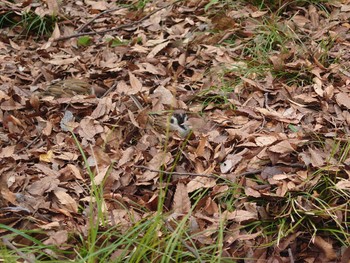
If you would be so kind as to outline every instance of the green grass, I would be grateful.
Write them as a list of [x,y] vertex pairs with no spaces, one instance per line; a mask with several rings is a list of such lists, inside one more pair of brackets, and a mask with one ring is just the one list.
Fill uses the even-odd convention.
[[[330,165],[318,170],[311,174],[305,183],[305,187],[299,191],[291,191],[274,203],[268,203],[263,199],[257,198],[253,200],[262,206],[269,204],[270,215],[273,215],[274,220],[263,220],[254,223],[254,229],[258,230],[262,230],[265,236],[272,236],[275,244],[279,244],[281,240],[296,232],[301,231],[307,233],[311,236],[335,236],[341,246],[349,246],[350,242],[350,235],[348,232],[348,222],[347,218],[339,218],[340,214],[346,215],[349,208],[348,203],[350,198],[350,194],[349,190],[339,189],[336,185],[342,178],[339,173],[333,170],[338,166]],[[349,142],[344,142],[335,139],[333,142],[321,143],[330,153],[329,158],[337,161],[339,166],[343,161],[349,157]],[[271,188],[271,192],[275,191]]]
[[47,37],[51,36],[55,26],[55,24],[58,20],[58,17],[54,15],[50,16],[47,15],[42,17],[38,15],[31,11],[24,12],[20,15],[14,12],[10,11],[5,13],[0,16],[0,28],[4,28],[9,27],[13,28],[17,33],[18,31],[18,36],[22,36],[27,37],[34,35],[38,38]]
[[[38,237],[46,237],[45,231],[36,229],[32,230],[16,229],[6,225],[0,223],[0,230],[6,230],[6,234],[2,235],[2,239],[0,241],[0,252],[1,250],[0,259],[6,259],[5,263],[6,262],[18,262],[17,259],[23,259],[23,255],[27,258],[33,258],[34,254],[37,260],[54,260],[54,258],[50,255],[49,251],[63,255],[65,252],[58,249],[51,245],[46,245],[42,242],[45,240]],[[17,250],[13,250],[4,243],[5,240],[13,245],[13,239]]]
[[[206,195],[206,191],[201,191],[196,193],[197,196],[192,206],[191,212],[180,217],[174,220],[169,219],[170,214],[164,211],[164,204],[168,190],[167,186],[171,177],[160,174],[160,184],[167,187],[159,189],[157,212],[153,212],[149,211],[149,216],[139,221],[133,221],[132,213],[128,214],[132,226],[125,230],[125,226],[108,227],[103,209],[104,200],[103,197],[103,182],[99,185],[94,184],[94,175],[87,163],[87,159],[84,152],[79,143],[78,138],[72,133],[78,147],[85,163],[85,167],[89,175],[92,183],[91,188],[91,196],[89,218],[89,229],[87,237],[81,236],[76,240],[78,255],[77,262],[95,262],[97,258],[101,262],[151,262],[155,260],[162,262],[203,262],[212,256],[197,249],[195,243],[192,239],[189,227],[189,221],[194,208],[199,201]],[[176,154],[172,170],[174,169],[182,154],[182,150],[180,148]],[[121,251],[117,257],[112,255],[115,250]],[[187,140],[185,140],[181,148],[186,146]],[[167,142],[165,142],[164,150],[166,153]],[[220,232],[224,229],[222,223]],[[143,210],[142,206],[136,209]],[[221,262],[215,260],[212,262]]]
[[[87,157],[77,137],[72,133],[84,164],[84,168],[90,179],[87,184],[90,200],[80,206],[82,212],[88,206],[86,222],[87,232],[70,233],[69,242],[75,248],[65,251],[43,243],[47,237],[44,232],[43,238],[35,238],[39,231],[27,230],[20,230],[1,224],[0,229],[8,230],[4,237],[11,240],[18,235],[29,242],[28,246],[16,246],[18,251],[12,250],[1,243],[0,253],[3,260],[7,262],[16,262],[21,259],[18,250],[27,255],[34,254],[37,260],[54,262],[59,260],[46,252],[52,250],[59,254],[63,261],[88,262],[233,262],[226,257],[224,245],[228,238],[236,233],[230,227],[236,227],[240,233],[253,234],[261,233],[261,238],[266,239],[253,249],[277,245],[296,232],[306,238],[318,236],[332,236],[342,246],[350,246],[347,214],[349,209],[350,191],[336,186],[339,182],[348,178],[344,166],[349,157],[350,141],[326,138],[316,133],[310,135],[308,144],[301,151],[307,147],[317,148],[328,154],[324,166],[315,171],[309,168],[307,178],[300,189],[288,191],[284,196],[261,197],[255,198],[245,195],[244,186],[221,179],[216,180],[218,186],[227,186],[228,190],[213,196],[211,189],[201,189],[190,193],[191,207],[189,212],[182,215],[175,215],[166,210],[166,203],[172,190],[171,177],[159,171],[159,184],[153,189],[157,199],[156,211],[152,211],[131,200],[128,204],[117,200],[113,201],[127,212],[125,216],[127,223],[111,224],[105,209],[104,184],[110,170],[100,184],[95,182],[96,173],[88,165]],[[271,56],[289,54],[291,45],[296,45],[296,52],[283,62],[294,62],[305,52],[304,59],[310,59],[310,55],[317,55],[318,62],[327,67],[338,60],[328,54],[337,41],[330,37],[316,41],[314,53],[307,53],[304,42],[311,43],[309,38],[302,39],[282,24],[281,17],[269,14],[263,18],[251,20],[256,26],[251,37],[244,38],[234,35],[222,44],[234,47],[239,39],[242,44],[237,63],[230,68],[224,68],[217,74],[221,85],[214,85],[197,93],[196,102],[200,102],[204,109],[209,106],[234,109],[229,97],[242,82],[241,76],[259,81],[264,80],[270,72],[276,82],[304,87],[313,83],[312,67],[304,66],[292,68],[275,69],[270,60]],[[19,21],[14,19],[12,13],[8,13],[0,18],[0,27],[11,26],[20,28],[24,36],[38,31],[40,37],[51,33],[55,18],[40,18],[32,14],[24,14]],[[265,211],[268,217],[236,224],[224,218],[222,210],[232,212],[246,204],[255,205]],[[203,219],[200,227],[192,217],[201,209],[198,204],[205,198],[210,198],[218,205],[218,212],[213,221]],[[174,154],[174,160],[169,169],[172,172],[180,162],[189,141],[185,140]],[[260,8],[275,9],[286,8],[281,1],[257,1],[251,1]],[[310,1],[295,1],[289,4],[314,4],[327,14],[325,1]],[[213,11],[218,4],[232,4],[232,1],[221,1],[211,0],[206,7],[207,11]],[[255,175],[250,175],[243,179],[249,179],[258,185],[269,184]],[[137,1],[137,9],[143,8],[149,1]],[[163,145],[164,152],[168,152],[169,133]],[[276,193],[278,185],[269,185],[271,193]],[[112,46],[124,45],[128,42],[118,40]],[[246,244],[242,242],[235,249],[243,248]],[[290,129],[296,133],[297,129],[291,124]],[[197,242],[206,239],[208,244]]]

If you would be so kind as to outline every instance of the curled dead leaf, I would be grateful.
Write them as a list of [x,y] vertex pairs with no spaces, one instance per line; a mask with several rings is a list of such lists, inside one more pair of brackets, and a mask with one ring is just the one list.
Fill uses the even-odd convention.
[[191,208],[191,204],[189,196],[187,190],[186,186],[182,183],[178,183],[176,189],[174,196],[173,204],[173,208],[175,213],[183,214],[187,214],[189,212]]
[[57,197],[60,204],[61,204],[61,208],[65,208],[66,209],[70,212],[77,213],[78,211],[78,206],[75,200],[68,194],[62,189],[58,188],[54,190],[54,193],[56,197]]
[[258,215],[257,212],[252,212],[244,210],[234,210],[236,211],[223,213],[223,216],[228,220],[232,220],[239,223],[242,222],[250,220],[254,220],[258,219]]

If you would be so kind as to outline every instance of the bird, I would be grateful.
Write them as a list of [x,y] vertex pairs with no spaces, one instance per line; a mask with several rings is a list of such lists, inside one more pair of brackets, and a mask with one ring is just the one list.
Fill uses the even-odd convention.
[[134,95],[129,95],[141,112],[140,114],[141,118],[145,115],[142,113],[146,113],[146,118],[147,118],[146,122],[153,128],[157,131],[162,131],[167,133],[172,132],[176,132],[182,137],[186,137],[192,131],[187,122],[188,118],[187,114],[182,110],[171,110],[159,112],[150,112],[145,109]]
[[185,137],[190,133],[191,129],[187,123],[188,117],[186,113],[176,110],[174,111],[166,111],[168,112],[154,114],[150,113],[149,116],[150,121],[152,125],[156,130],[161,131],[165,131],[166,133],[171,132],[177,132],[181,137]]
[[39,95],[43,97],[48,96],[53,96],[55,99],[60,98],[70,98],[77,95],[86,95],[84,96],[95,95],[100,96],[101,94],[100,93],[104,91],[100,88],[94,87],[90,85],[88,81],[81,79],[71,78],[67,78],[67,79],[55,81],[49,84],[46,90],[42,91]]
[[52,96],[55,98],[71,97],[77,95],[88,95],[92,94],[92,92],[91,85],[86,81],[79,79],[74,79],[73,78],[69,79],[61,80],[53,82],[48,85],[47,89],[41,92],[40,95],[45,96]]

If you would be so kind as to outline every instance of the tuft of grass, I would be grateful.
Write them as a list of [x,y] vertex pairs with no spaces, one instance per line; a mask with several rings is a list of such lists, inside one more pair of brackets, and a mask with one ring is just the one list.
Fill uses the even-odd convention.
[[104,199],[103,194],[103,190],[104,182],[108,176],[109,171],[107,171],[107,175],[104,177],[104,181],[100,183],[96,183],[95,178],[95,173],[91,169],[88,162],[87,158],[83,150],[79,141],[73,131],[71,133],[84,161],[85,167],[90,178],[91,185],[90,192],[90,200],[88,205],[89,209],[88,222],[88,233],[86,241],[84,240],[83,242],[85,246],[85,252],[84,254],[88,255],[87,262],[96,262],[97,258],[93,256],[98,249],[97,244],[99,240],[99,230],[100,226],[105,227],[107,226],[107,220],[105,212],[106,208]]
[[[350,189],[338,187],[338,183],[342,181],[347,177],[341,169],[343,162],[349,158],[350,145],[350,141],[335,140],[331,141],[320,142],[319,145],[324,147],[324,151],[329,153],[325,166],[310,174],[308,178],[304,183],[305,187],[301,190],[288,191],[285,196],[280,197],[273,202],[270,202],[263,198],[248,198],[257,203],[258,206],[263,207],[268,213],[271,219],[262,219],[242,227],[248,231],[262,231],[263,235],[274,241],[265,246],[278,245],[285,238],[297,232],[305,234],[308,238],[318,236],[334,236],[341,246],[350,246],[350,235],[348,231],[348,215],[350,196]],[[271,192],[275,191],[272,187]]]
[[54,15],[50,16],[46,15],[42,17],[38,15],[31,11],[24,12],[20,15],[12,11],[10,11],[1,15],[0,20],[0,28],[11,27],[17,30],[20,36],[28,37],[29,35],[33,35],[39,38],[44,37],[49,37],[52,33],[54,29],[56,23],[58,19],[58,17]]
[[[213,246],[209,249],[201,250],[197,248],[193,238],[190,221],[191,216],[197,204],[208,191],[198,191],[194,194],[196,198],[191,198],[194,202],[189,213],[174,217],[164,210],[166,200],[168,196],[168,187],[171,176],[166,176],[160,172],[159,184],[166,186],[158,189],[158,206],[155,212],[148,211],[148,216],[138,221],[133,221],[132,213],[129,214],[130,226],[120,225],[110,227],[106,222],[104,207],[103,192],[103,182],[99,185],[94,184],[94,174],[89,166],[84,152],[76,136],[72,131],[72,135],[79,149],[85,163],[85,167],[90,177],[91,182],[91,199],[90,204],[88,237],[80,236],[78,241],[76,262],[113,262],[150,262],[154,261],[165,262],[221,262],[220,259],[222,252],[222,248],[215,253],[213,253],[219,246]],[[174,170],[181,157],[183,150],[187,143],[186,139],[178,151],[175,155],[174,162],[170,170]],[[218,242],[221,243],[223,238],[224,223],[222,223]],[[164,152],[167,152],[167,148],[168,142],[166,141],[164,147]],[[136,209],[142,210],[146,209],[138,206]],[[125,209],[130,210],[135,209],[131,207]]]
[[206,89],[201,90],[196,96],[196,101],[201,102],[203,111],[206,107],[211,106],[223,108],[226,107],[233,109],[236,107],[230,101],[230,93],[234,92],[235,86],[237,86],[241,80],[237,77],[233,78],[230,75],[230,70],[223,70],[223,72],[218,74],[221,81],[221,86],[212,86]]
[[[52,262],[56,259],[55,256],[59,254],[63,256],[67,253],[56,248],[55,246],[50,245],[46,245],[42,242],[47,239],[47,235],[44,230],[37,229],[33,230],[29,230],[23,229],[19,230],[3,224],[0,224],[0,228],[7,234],[2,235],[2,239],[0,241],[0,259],[4,260],[4,262],[18,262],[18,260],[26,260],[29,262],[34,262],[33,258],[40,261],[43,260]],[[12,249],[12,247],[7,246],[5,242],[9,243],[13,245],[16,249]]]

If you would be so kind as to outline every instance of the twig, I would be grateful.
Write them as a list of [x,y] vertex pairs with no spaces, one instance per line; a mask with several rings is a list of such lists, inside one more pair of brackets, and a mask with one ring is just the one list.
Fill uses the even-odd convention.
[[107,96],[107,95],[117,87],[118,83],[118,81],[115,81],[115,83],[100,97],[103,98]]
[[43,75],[42,71],[33,81],[31,84],[32,85],[36,85],[41,77],[43,76]]
[[138,109],[142,111],[143,110],[145,109],[143,107],[137,98],[136,97],[136,96],[131,94],[130,97],[133,101],[135,105],[136,105]]
[[[222,178],[218,175],[210,174],[188,173],[190,172],[169,172],[160,170],[152,169],[146,166],[140,165],[134,165],[134,167],[147,170],[153,172],[161,173],[169,175],[188,176],[194,176],[212,178]],[[234,176],[239,177],[257,174],[262,172],[263,170],[264,169],[259,169],[257,170],[244,172],[236,175]],[[288,164],[290,165],[286,165],[286,167],[305,168],[306,168],[306,166],[301,164]],[[227,178],[223,178],[221,179],[225,179]]]
[[35,260],[32,259],[26,255],[17,248],[6,238],[2,238],[2,242],[10,249],[14,250],[22,259],[30,263],[35,263]]
[[288,248],[288,252],[290,260],[290,263],[294,263],[295,262],[294,259],[293,254],[290,248]]
[[30,145],[31,147],[34,143],[38,142],[42,135],[43,134],[39,134],[39,135],[35,137],[32,141],[23,148],[18,150],[19,151],[14,152],[17,154],[22,152],[30,148]]
[[93,18],[89,21],[80,27],[75,31],[80,32],[90,24],[97,19],[103,15],[107,13],[108,13],[121,9],[122,8],[118,7],[112,9],[106,10],[98,14]]
[[139,165],[134,165],[134,167],[142,169],[145,169],[149,171],[154,172],[166,174],[171,175],[188,176],[196,176],[200,177],[215,178],[219,178],[219,176],[215,175],[202,174],[194,173],[176,172],[170,172],[158,170],[149,168],[150,167]]
[[153,11],[147,15],[140,19],[131,23],[122,25],[112,28],[104,30],[99,31],[87,32],[77,33],[72,35],[60,37],[54,40],[56,42],[78,37],[82,36],[93,35],[101,35],[109,32],[114,31],[125,28],[133,26],[140,23],[145,20],[149,18],[149,17],[163,9],[164,9],[178,2],[182,1],[184,0],[176,0],[176,1],[157,9]]

